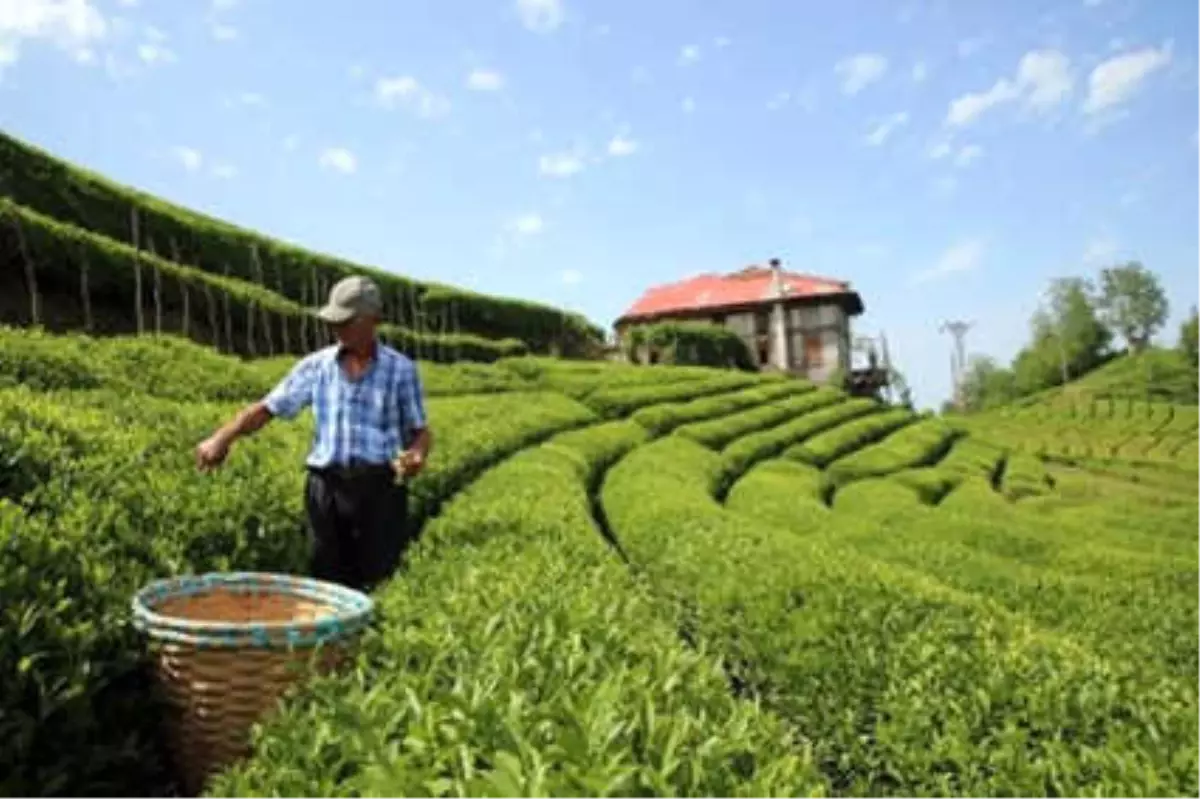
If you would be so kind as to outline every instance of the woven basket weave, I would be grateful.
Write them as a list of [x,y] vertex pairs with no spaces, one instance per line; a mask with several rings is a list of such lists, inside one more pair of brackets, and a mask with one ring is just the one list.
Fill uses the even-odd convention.
[[368,624],[374,608],[371,598],[359,592],[323,581],[266,573],[218,573],[156,581],[139,590],[132,602],[134,626],[147,635],[170,711],[168,730],[185,791],[199,793],[209,776],[248,754],[250,728],[275,706],[282,694],[307,674],[329,671],[344,662],[358,633]]

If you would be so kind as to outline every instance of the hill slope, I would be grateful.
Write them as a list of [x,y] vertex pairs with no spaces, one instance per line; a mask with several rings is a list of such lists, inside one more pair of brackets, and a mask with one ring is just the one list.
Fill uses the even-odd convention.
[[[413,513],[423,532],[404,573],[375,593],[383,615],[349,674],[315,681],[265,724],[250,758],[224,771],[208,788],[213,795],[772,795],[785,792],[861,795],[1195,794],[1197,790],[1197,508],[1195,483],[1157,486],[1057,467],[992,446],[950,424],[793,380],[718,371],[516,358],[489,365],[423,366],[438,443],[428,468],[412,485]],[[11,330],[3,340],[0,380],[0,608],[6,624],[1,705],[0,793],[148,793],[170,783],[139,641],[126,624],[130,594],[149,579],[197,570],[303,569],[302,461],[311,422],[275,425],[239,445],[223,471],[202,477],[191,464],[191,447],[213,424],[275,380],[286,360],[241,364],[176,341],[64,339]]]

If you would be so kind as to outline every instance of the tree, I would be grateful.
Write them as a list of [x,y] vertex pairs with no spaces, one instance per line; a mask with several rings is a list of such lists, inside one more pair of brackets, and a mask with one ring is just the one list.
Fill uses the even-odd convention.
[[898,395],[898,405],[909,410],[914,410],[915,406],[911,388],[905,376],[897,369],[893,367],[889,369],[888,379],[889,383],[895,390]]
[[1077,277],[1053,279],[1047,292],[1049,307],[1047,313],[1035,315],[1033,322],[1035,347],[1055,348],[1060,367],[1061,383],[1090,371],[1105,361],[1112,338],[1112,331],[1099,319],[1095,289],[1090,280]]
[[1194,367],[1200,366],[1200,343],[1198,343],[1198,334],[1200,334],[1200,321],[1197,309],[1194,305],[1190,316],[1181,326],[1178,348],[1187,358]]
[[1152,337],[1165,323],[1170,308],[1164,291],[1157,277],[1138,262],[1130,262],[1123,265],[1103,269],[1100,276],[1101,288],[1099,306],[1106,322],[1124,338],[1131,352],[1138,353],[1145,349]]
[[1003,367],[993,358],[989,356],[974,355],[970,357],[962,378],[962,393],[964,409],[970,411],[977,411],[1007,403],[1017,396],[1014,373]]

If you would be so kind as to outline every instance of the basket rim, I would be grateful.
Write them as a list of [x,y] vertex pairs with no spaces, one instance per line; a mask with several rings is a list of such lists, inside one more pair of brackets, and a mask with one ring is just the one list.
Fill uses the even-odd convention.
[[[363,626],[375,607],[374,600],[363,592],[332,582],[294,575],[270,572],[240,571],[236,572],[212,572],[158,579],[146,584],[134,594],[131,602],[134,625],[157,637],[173,638],[180,635],[191,638],[209,633],[219,636],[254,634],[258,636],[306,630],[335,632],[352,630]],[[213,588],[252,585],[263,592],[295,596],[328,602],[334,606],[332,612],[312,622],[277,621],[228,622],[191,620],[183,617],[159,613],[152,609],[165,600],[175,597],[209,593]]]

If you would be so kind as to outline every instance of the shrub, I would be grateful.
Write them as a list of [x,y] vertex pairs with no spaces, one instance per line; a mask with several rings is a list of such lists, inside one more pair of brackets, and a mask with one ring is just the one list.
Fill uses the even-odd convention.
[[822,468],[852,452],[879,440],[917,420],[913,413],[905,409],[895,409],[863,417],[825,431],[808,440],[788,448],[784,453],[784,457],[799,460]]
[[[603,340],[603,332],[576,314],[517,300],[487,297],[448,287],[427,284],[294,246],[204,215],[119,184],[57,158],[11,136],[0,133],[0,193],[39,213],[116,242],[140,243],[156,242],[160,253],[178,264],[195,264],[197,270],[214,276],[223,275],[259,285],[300,306],[315,306],[336,281],[351,274],[365,274],[377,282],[396,315],[392,321],[412,320],[419,314],[431,321],[453,321],[473,337],[521,339],[536,352],[547,352],[556,346],[565,354],[581,352]],[[134,240],[132,212],[137,210],[138,242]]]
[[[154,704],[127,614],[131,595],[149,581],[167,575],[236,570],[305,571],[308,549],[303,528],[303,460],[309,439],[307,423],[273,425],[239,446],[224,469],[209,477],[196,477],[191,447],[234,410],[232,406],[196,403],[185,405],[136,394],[96,391],[38,394],[19,388],[0,391],[0,487],[6,500],[0,518],[5,546],[0,548],[0,611],[7,634],[0,645],[0,669],[8,676],[0,690],[0,734],[7,743],[0,754],[0,793],[141,794],[165,789]],[[417,525],[447,499],[513,451],[595,418],[587,409],[562,396],[514,393],[493,397],[432,399],[427,406],[439,440],[426,471],[412,483],[410,513]]]
[[655,435],[665,434],[683,425],[728,415],[750,408],[781,400],[813,390],[813,386],[805,381],[788,381],[741,390],[734,393],[703,397],[688,401],[657,404],[643,407],[633,413],[631,419],[646,428]]
[[379,592],[384,625],[367,641],[354,676],[327,679],[286,706],[258,735],[256,755],[221,777],[210,789],[214,795],[705,795],[752,796],[823,790],[823,783],[777,719],[754,704],[733,698],[714,659],[681,643],[669,617],[659,616],[647,591],[613,558],[591,518],[588,489],[610,463],[648,437],[642,427],[624,420],[566,433],[500,464],[454,500],[431,525],[408,572]]
[[[51,320],[56,328],[83,328],[87,321],[81,295],[88,296],[96,333],[178,332],[233,354],[253,356],[305,351],[332,341],[325,327],[303,306],[256,284],[185,266],[52,219],[0,198],[0,251],[12,259],[3,270],[13,293],[26,294],[23,282],[24,253],[31,259],[41,302],[62,308]],[[488,339],[468,334],[429,335],[386,324],[380,328],[380,336],[398,348],[417,357],[446,361],[463,360],[491,361],[524,353],[526,345],[514,339]],[[135,309],[141,307],[144,318],[139,330]],[[34,320],[23,316],[9,321],[28,323]]]
[[644,326],[642,336],[645,345],[658,355],[657,361],[665,363],[739,369],[749,371],[757,370],[757,366],[744,340],[735,332],[723,326],[694,322],[662,322]]
[[742,436],[754,433],[843,400],[845,395],[834,390],[821,388],[795,397],[788,398],[760,407],[753,408],[721,418],[684,425],[675,429],[674,433],[698,442],[714,449],[721,449]]
[[931,418],[904,427],[885,438],[880,442],[855,451],[832,463],[828,470],[831,480],[840,485],[851,481],[872,477],[880,477],[905,469],[934,465],[945,455],[961,433],[938,418]]
[[[719,456],[680,436],[671,436],[632,451],[609,472],[601,496],[607,517],[628,556],[648,577],[661,603],[681,619],[685,635],[725,658],[736,687],[754,696],[809,741],[832,792],[858,795],[907,794],[1081,793],[1098,791],[1186,793],[1195,782],[1195,716],[1195,691],[1139,672],[1136,663],[1108,660],[1073,643],[1031,632],[1027,622],[919,572],[855,555],[837,540],[853,531],[885,539],[876,522],[858,523],[854,514],[833,514],[836,526],[826,535],[799,534],[748,519],[716,504],[711,493],[719,472]],[[1131,727],[1129,717],[1149,720]]]
[[609,419],[626,416],[642,407],[660,403],[677,402],[726,392],[763,382],[762,378],[744,374],[724,374],[701,380],[690,380],[660,385],[650,384],[602,388],[589,393],[581,399],[602,416]]

